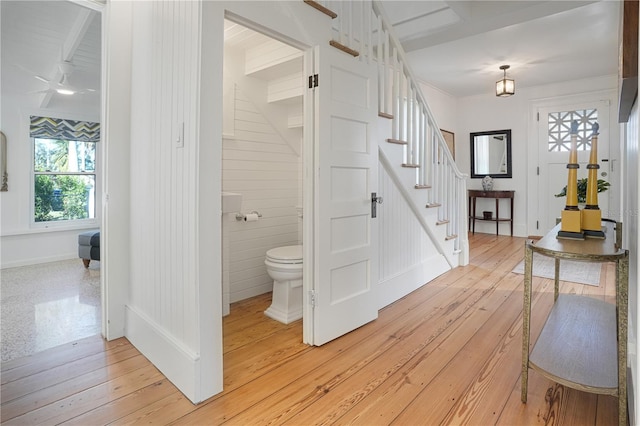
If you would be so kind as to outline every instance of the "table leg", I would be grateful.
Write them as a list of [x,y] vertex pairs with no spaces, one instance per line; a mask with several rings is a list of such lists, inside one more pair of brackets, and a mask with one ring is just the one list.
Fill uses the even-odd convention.
[[555,265],[554,286],[554,302],[557,301],[559,293],[559,286],[560,266],[560,260],[559,258],[555,258]]
[[513,197],[511,197],[510,200],[510,220],[511,228],[510,226],[511,236],[513,236],[513,224],[514,220],[513,211]]
[[521,395],[521,400],[523,403],[527,403],[528,380],[529,346],[530,344],[530,327],[531,305],[532,270],[533,264],[533,252],[528,242],[525,245],[525,262],[524,275],[523,320],[522,359]]
[[472,233],[475,234],[475,226],[476,208],[476,202],[477,198],[475,197],[473,197],[473,212],[472,210],[473,216],[472,222],[473,224],[472,229]]
[[468,200],[468,231],[471,231],[471,223],[472,219],[471,212],[471,205],[472,197],[469,197]]
[[618,405],[619,417],[618,424],[627,426],[627,348],[628,314],[628,251],[624,258],[617,260],[616,265],[616,288],[617,310],[617,320],[618,328],[617,332],[618,340]]
[[500,218],[499,211],[499,199],[497,198],[495,199],[496,205],[496,235],[500,234],[499,233],[499,216]]

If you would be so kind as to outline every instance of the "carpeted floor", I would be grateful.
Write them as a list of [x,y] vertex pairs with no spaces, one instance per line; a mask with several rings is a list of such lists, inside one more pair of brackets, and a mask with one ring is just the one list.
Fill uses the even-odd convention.
[[[596,286],[598,286],[600,281],[600,275],[602,267],[602,263],[583,262],[562,260],[560,264],[560,280],[567,281]],[[533,264],[533,275],[540,277],[554,279],[555,275],[555,259],[534,253]],[[524,259],[512,271],[513,273],[524,274]]]
[[0,270],[0,294],[1,306],[0,321],[1,361],[6,361],[25,356],[56,346],[100,333],[101,327],[100,280],[100,262],[91,261],[89,269],[85,269],[80,258],[36,265],[4,269]]

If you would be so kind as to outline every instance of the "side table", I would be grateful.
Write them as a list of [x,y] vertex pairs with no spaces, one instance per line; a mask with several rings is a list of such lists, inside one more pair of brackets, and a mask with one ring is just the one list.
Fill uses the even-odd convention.
[[[489,191],[479,190],[468,190],[469,204],[469,230],[475,233],[475,220],[486,221],[492,221],[496,222],[496,235],[498,235],[500,222],[510,222],[510,232],[513,237],[513,200],[515,191],[511,190],[493,190]],[[476,198],[494,198],[495,200],[496,211],[495,218],[493,217],[489,219],[476,215]],[[499,200],[505,198],[510,200],[510,218],[501,218],[499,212]]]

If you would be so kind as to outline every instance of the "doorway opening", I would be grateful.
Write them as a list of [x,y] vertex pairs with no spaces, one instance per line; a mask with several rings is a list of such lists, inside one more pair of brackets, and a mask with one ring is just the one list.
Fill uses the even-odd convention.
[[[19,160],[9,183],[11,194],[33,194],[15,199],[30,203],[17,210],[26,213],[7,221],[7,231],[13,228],[15,233],[8,235],[11,268],[3,270],[3,316],[2,320],[3,362],[100,333],[103,326],[101,276],[106,262],[92,262],[86,270],[77,254],[77,234],[100,227],[102,177],[105,171],[100,169],[101,142],[77,143],[84,137],[76,135],[73,122],[102,122],[104,100],[101,91],[103,73],[103,5],[66,1],[62,2],[2,2],[3,42],[2,63],[3,81],[12,82],[3,86],[3,117],[12,117],[3,130],[12,136],[13,143],[12,158]],[[31,117],[47,117],[47,130],[36,139],[31,132]]]
[[[267,251],[278,248],[301,246],[303,242],[303,141],[304,51],[225,18],[223,94],[222,177],[223,211],[221,219],[222,235],[222,269],[224,356],[250,342],[262,339],[268,339],[284,330],[295,335],[296,344],[302,345],[302,319],[296,319],[295,306],[289,316],[289,325],[265,316],[264,312],[271,304],[274,281],[267,270],[265,262]],[[299,297],[300,310],[302,305],[302,276],[299,285],[289,293],[290,298]]]

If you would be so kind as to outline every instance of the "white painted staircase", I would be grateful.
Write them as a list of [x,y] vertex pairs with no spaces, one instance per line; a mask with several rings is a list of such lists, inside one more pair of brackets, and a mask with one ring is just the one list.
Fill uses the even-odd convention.
[[354,56],[354,60],[373,62],[378,66],[378,97],[381,135],[388,134],[387,138],[379,143],[380,164],[394,181],[421,225],[451,267],[468,264],[467,203],[466,176],[459,171],[418,84],[405,58],[405,54],[381,6],[375,1],[323,1],[303,0],[330,18],[334,36],[330,45]]

